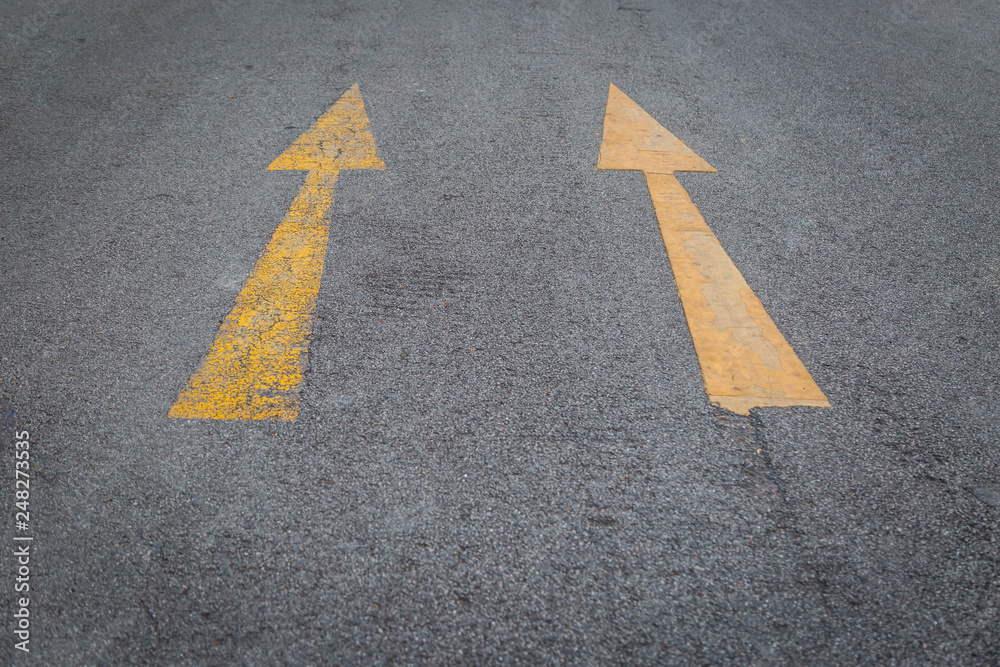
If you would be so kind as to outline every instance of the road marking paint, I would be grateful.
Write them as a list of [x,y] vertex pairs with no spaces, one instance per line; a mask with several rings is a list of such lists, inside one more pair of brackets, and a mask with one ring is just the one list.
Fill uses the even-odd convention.
[[310,171],[282,223],[278,226],[223,323],[211,348],[168,414],[173,418],[264,420],[290,421],[297,417],[313,312],[318,294],[331,224],[327,215],[333,200],[334,186],[340,169],[385,169],[378,154],[357,84],[353,85],[305,134],[269,165],[268,169]]
[[751,407],[830,406],[829,402],[773,322],[673,173],[677,171],[717,172],[713,168],[612,84],[609,91],[597,169],[638,170],[644,173],[702,371],[706,391],[712,404],[747,416]]

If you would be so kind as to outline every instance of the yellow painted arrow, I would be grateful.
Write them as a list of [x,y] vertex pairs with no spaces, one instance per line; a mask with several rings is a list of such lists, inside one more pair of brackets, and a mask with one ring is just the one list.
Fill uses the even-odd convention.
[[677,171],[716,172],[712,167],[612,84],[609,90],[597,169],[638,170],[644,173],[702,371],[705,388],[712,404],[748,416],[750,407],[829,406],[829,402],[790,347],[673,174]]
[[334,184],[341,169],[385,169],[378,155],[357,83],[353,86],[296,141],[267,167],[272,170],[309,170],[306,180],[254,268],[203,361],[168,413],[173,418],[264,420],[294,421],[298,413],[298,391],[302,383],[313,311],[318,294],[331,223],[326,215],[332,203]]

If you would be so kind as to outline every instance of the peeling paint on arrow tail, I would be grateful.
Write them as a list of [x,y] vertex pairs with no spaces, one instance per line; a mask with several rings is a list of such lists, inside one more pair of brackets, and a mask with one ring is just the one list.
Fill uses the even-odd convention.
[[302,383],[313,311],[318,293],[329,235],[330,222],[326,215],[332,203],[334,187],[338,172],[311,172],[284,219],[275,232],[238,297],[234,307],[222,324],[212,347],[168,414],[173,418],[228,419],[290,421],[298,417],[298,391]]

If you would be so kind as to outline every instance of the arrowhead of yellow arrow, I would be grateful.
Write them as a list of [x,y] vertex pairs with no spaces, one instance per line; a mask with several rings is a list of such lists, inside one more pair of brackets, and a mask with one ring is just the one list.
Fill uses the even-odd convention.
[[271,170],[304,170],[326,172],[347,169],[385,169],[384,164],[377,154],[374,138],[368,129],[369,122],[357,84],[354,84],[304,133],[267,167]]
[[671,174],[676,171],[716,172],[717,171],[615,86],[610,84],[604,121],[602,138],[597,169],[608,170],[638,170],[648,173]]

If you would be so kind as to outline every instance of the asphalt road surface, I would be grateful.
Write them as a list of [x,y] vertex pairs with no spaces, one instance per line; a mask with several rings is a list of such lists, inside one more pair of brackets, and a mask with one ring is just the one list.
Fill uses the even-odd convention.
[[[1000,665],[1000,150],[1000,4],[986,0],[810,3],[691,0],[335,2],[2,0],[0,14],[0,589],[2,665],[453,664],[743,664]],[[293,421],[169,418],[307,175],[266,168],[356,83],[384,170],[341,170],[327,215],[330,232]],[[747,417],[712,405],[643,173],[596,170],[610,83],[719,171],[677,177],[831,407],[755,407]]]

